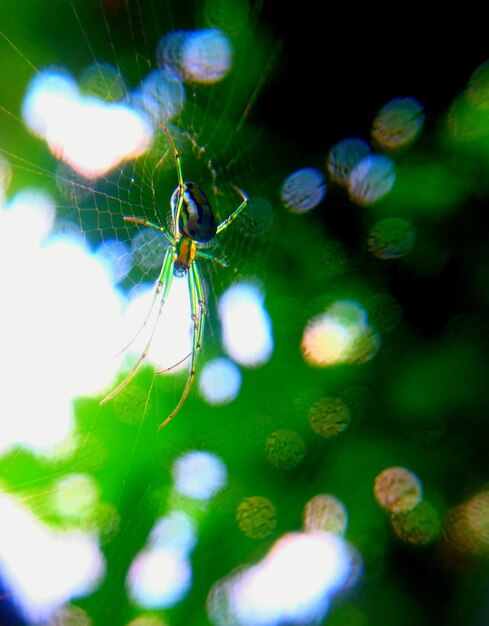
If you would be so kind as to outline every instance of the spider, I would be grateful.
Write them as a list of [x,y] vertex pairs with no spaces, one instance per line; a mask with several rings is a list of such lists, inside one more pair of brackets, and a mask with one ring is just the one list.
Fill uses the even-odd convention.
[[[192,351],[186,358],[190,357],[190,366],[187,380],[179,401],[167,418],[159,425],[160,429],[170,422],[180,410],[190,391],[196,372],[196,357],[202,345],[206,312],[206,305],[203,288],[197,261],[199,257],[214,261],[224,267],[229,266],[225,260],[217,257],[202,249],[233,222],[248,204],[248,196],[237,187],[232,186],[241,199],[241,203],[228,217],[218,224],[209,201],[201,187],[194,182],[184,181],[181,162],[181,156],[171,135],[165,124],[161,123],[161,127],[167,138],[175,161],[178,184],[171,197],[170,204],[171,212],[169,226],[166,227],[141,217],[124,216],[123,220],[137,225],[154,228],[165,236],[169,244],[163,260],[149,312],[139,331],[138,335],[147,323],[159,299],[159,315],[169,294],[174,277],[187,277],[191,308],[192,330]],[[100,404],[105,404],[129,384],[146,359],[156,327],[156,322],[152,333],[136,364],[122,382],[103,399]],[[177,366],[180,362],[167,369]]]

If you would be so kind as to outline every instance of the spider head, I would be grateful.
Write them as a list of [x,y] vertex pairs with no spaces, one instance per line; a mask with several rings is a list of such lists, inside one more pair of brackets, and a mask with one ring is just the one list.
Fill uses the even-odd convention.
[[188,269],[186,266],[178,262],[178,259],[174,264],[173,269],[173,273],[174,277],[181,278],[185,276],[186,276]]

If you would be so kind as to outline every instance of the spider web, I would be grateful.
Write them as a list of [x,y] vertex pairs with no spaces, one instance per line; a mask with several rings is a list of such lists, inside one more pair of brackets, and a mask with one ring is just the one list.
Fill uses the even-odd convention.
[[[153,283],[158,276],[167,241],[157,231],[123,221],[124,216],[133,216],[168,225],[169,201],[177,182],[174,160],[163,132],[157,131],[150,147],[140,158],[127,161],[94,180],[86,179],[70,169],[68,165],[52,159],[42,142],[28,137],[38,158],[25,158],[26,151],[16,146],[5,150],[15,169],[29,179],[30,184],[44,186],[56,197],[56,216],[55,231],[79,233],[92,250],[101,249],[114,265],[114,279],[129,299],[142,286]],[[181,154],[184,179],[196,182],[205,189],[219,221],[226,218],[238,205],[241,200],[234,186],[241,188],[251,197],[266,195],[267,182],[257,177],[253,147],[257,137],[248,122],[248,115],[263,81],[258,66],[244,49],[251,38],[252,29],[248,27],[249,35],[232,38],[235,49],[232,69],[222,82],[213,85],[185,84],[186,102],[180,114],[167,124]],[[199,5],[187,15],[178,5],[161,7],[154,1],[130,3],[116,0],[93,2],[71,2],[64,6],[57,36],[49,35],[52,45],[49,53],[34,51],[24,41],[10,42],[10,53],[23,61],[26,73],[34,76],[45,68],[62,67],[78,80],[87,66],[97,66],[102,70],[108,63],[121,78],[122,97],[127,98],[156,65],[156,51],[161,35],[194,25],[198,15],[203,28],[209,20],[205,5]],[[235,268],[243,275],[256,272],[257,251],[264,248],[262,235],[270,227],[271,219],[260,215],[261,205],[251,202],[247,211],[211,245],[211,253],[228,261],[232,271],[224,272],[216,264],[205,262],[204,277],[206,290],[214,292],[213,301],[221,290],[236,278]],[[20,103],[7,102],[2,108],[7,123],[18,130]],[[61,62],[63,45],[72,33],[74,42],[70,57]],[[38,16],[39,37],[53,27],[52,21],[44,21]],[[13,187],[21,184],[18,176]]]
[[[80,239],[93,254],[103,254],[114,263],[113,285],[125,303],[142,291],[151,291],[160,271],[167,241],[157,231],[124,221],[124,216],[135,216],[166,226],[168,222],[170,198],[178,183],[173,155],[163,132],[156,133],[150,148],[140,157],[126,161],[96,179],[86,179],[50,153],[46,144],[27,130],[20,115],[27,84],[47,68],[70,73],[78,82],[86,66],[109,64],[121,76],[125,98],[156,65],[156,48],[160,37],[169,31],[208,27],[204,4],[194,7],[150,1],[99,0],[73,1],[34,8],[29,18],[30,29],[21,29],[18,22],[2,24],[0,38],[4,82],[12,87],[0,97],[0,120],[2,131],[0,154],[12,166],[12,180],[6,192],[6,203],[25,188],[48,193],[55,201],[56,216],[51,232]],[[85,520],[88,529],[95,528],[108,543],[119,531],[140,537],[132,547],[132,559],[158,514],[165,508],[160,495],[170,490],[170,464],[177,454],[191,447],[212,449],[214,436],[204,428],[195,442],[186,425],[173,439],[162,438],[156,427],[168,414],[183,389],[186,374],[174,380],[157,375],[150,366],[104,408],[99,407],[100,397],[80,399],[76,405],[77,429],[72,441],[59,451],[57,460],[37,463],[20,448],[0,461],[2,468],[10,477],[7,489],[30,501],[30,510],[47,522],[78,529],[78,521],[67,520],[49,504],[50,495],[58,489],[57,481],[76,473],[96,480],[104,494],[97,504],[95,519]],[[250,123],[250,112],[263,83],[263,63],[255,63],[243,52],[252,37],[253,15],[245,39],[233,38],[235,49],[230,75],[216,85],[185,84],[186,102],[181,113],[166,124],[181,153],[183,177],[199,184],[207,193],[219,222],[227,217],[242,201],[234,186],[260,200],[253,211],[253,204],[210,246],[208,252],[229,262],[229,269],[204,259],[200,265],[209,311],[201,357],[221,353],[216,301],[225,288],[239,278],[260,275],[271,219],[260,217],[260,203],[268,202],[268,181],[258,175],[261,167],[255,151],[258,134]],[[108,577],[96,594],[85,603],[89,615],[105,615],[108,597],[111,605],[127,603],[123,582]],[[130,560],[125,547],[116,540],[107,557],[117,563]],[[141,311],[138,324],[129,335],[121,333],[113,351],[123,350],[145,319],[146,311]],[[29,391],[33,374],[27,369],[21,373],[24,389]],[[143,484],[135,510],[131,498],[136,484]],[[19,285],[20,293],[29,292],[29,285]],[[23,245],[23,233],[18,233],[19,248]],[[96,364],[89,361],[83,365],[87,370]],[[43,45],[34,44],[31,31]],[[77,284],[78,276],[72,275],[69,282]],[[254,54],[253,58],[265,53],[265,47]],[[138,524],[143,510],[144,529]]]

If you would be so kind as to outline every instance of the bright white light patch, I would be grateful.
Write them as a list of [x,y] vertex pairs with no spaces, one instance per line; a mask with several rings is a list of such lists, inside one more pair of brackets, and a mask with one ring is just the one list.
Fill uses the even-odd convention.
[[52,70],[37,73],[29,84],[22,106],[22,116],[27,126],[34,132],[43,137],[47,134],[49,121],[55,117],[63,114],[65,108],[78,99],[79,91],[76,82],[69,74],[61,71]]
[[[322,532],[290,533],[279,539],[261,562],[218,583],[222,588],[221,592],[227,596],[228,605],[235,622],[241,626],[272,626],[289,623],[317,623],[325,617],[332,595],[351,583],[352,577],[357,567],[357,562],[350,547],[340,538],[331,534]],[[214,590],[214,597],[218,596]]]
[[189,589],[191,584],[192,574],[190,564],[186,556],[181,551],[166,547],[157,547],[140,552],[134,560],[130,568],[127,578],[127,584],[129,592],[135,602],[144,608],[166,608],[172,606],[182,599]]
[[152,139],[152,132],[141,116],[124,104],[108,103],[101,99],[81,96],[74,80],[66,74],[46,71],[38,74],[30,84],[23,105],[23,117],[28,127],[45,139],[54,155],[70,165],[77,172],[87,178],[92,178],[104,175],[124,159],[137,157],[149,147]]
[[181,551],[182,553],[187,554],[192,550],[197,540],[195,529],[195,525],[188,515],[181,511],[171,511],[169,514],[159,519],[151,531],[150,540],[151,545],[159,548],[163,547]]
[[115,337],[119,315],[119,302],[112,289],[106,273],[85,248],[59,236],[52,240],[46,237],[52,222],[54,209],[47,196],[23,193],[16,196],[6,211],[0,210],[0,291],[2,295],[2,306],[0,310],[0,379],[9,381],[0,394],[0,453],[18,445],[46,454],[70,435],[73,422],[72,398],[100,391],[113,377],[117,366]]
[[121,281],[126,277],[132,266],[129,247],[126,243],[114,239],[106,241],[97,248],[95,255],[96,259],[105,267],[112,282],[115,284]]
[[229,403],[236,398],[240,390],[242,378],[239,368],[230,360],[223,358],[218,358],[206,363],[201,372],[199,379],[199,391],[203,398],[211,405],[220,405]]
[[175,490],[182,494],[198,500],[206,500],[210,498],[225,485],[227,478],[227,469],[223,462],[216,456],[208,452],[204,452],[192,451],[178,458],[174,464],[172,470]]
[[124,314],[123,321],[124,330],[119,337],[119,347],[117,352],[127,346],[125,353],[129,367],[139,358],[154,331],[146,361],[154,365],[157,371],[162,372],[166,370],[171,374],[188,367],[188,358],[191,353],[192,345],[191,335],[193,327],[190,312],[190,302],[187,278],[175,278],[172,283],[169,295],[163,307],[160,310],[160,299],[156,302],[148,318],[153,301],[155,290],[155,286],[150,286],[144,291],[139,292],[129,303]]
[[58,480],[55,484],[51,494],[51,500],[53,508],[58,514],[65,517],[78,519],[89,512],[95,505],[99,496],[99,489],[97,484],[90,475],[83,474],[71,473]]
[[85,595],[92,591],[103,574],[105,566],[97,544],[92,537],[79,532],[55,533],[36,519],[30,512],[8,495],[0,494],[0,518],[2,522],[2,531],[0,535],[0,568],[4,582],[27,618],[32,622],[37,623],[49,618],[59,607],[73,598]]
[[50,233],[55,217],[55,207],[54,200],[47,194],[33,190],[24,190],[14,196],[3,215],[4,228],[0,234],[2,245],[2,233],[6,239],[5,244],[12,250],[14,244],[8,242],[13,232],[17,231],[16,247],[20,255],[26,249],[40,245],[46,236]]
[[219,303],[219,310],[222,323],[223,341],[224,348],[229,356],[240,365],[251,367],[262,365],[270,358],[273,348],[272,325],[269,315],[263,304],[263,295],[256,285],[245,283],[237,283],[228,289],[221,297]]

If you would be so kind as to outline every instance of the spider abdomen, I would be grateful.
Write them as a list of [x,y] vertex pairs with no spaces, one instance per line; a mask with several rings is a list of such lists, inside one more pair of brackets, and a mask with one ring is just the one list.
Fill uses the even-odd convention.
[[179,186],[173,194],[171,200],[173,216],[176,212],[180,194],[182,194],[182,204],[179,217],[179,230],[182,235],[189,238],[198,243],[207,243],[216,235],[217,227],[216,220],[208,199],[203,190],[196,183],[188,182],[183,182],[183,191],[182,193]]

